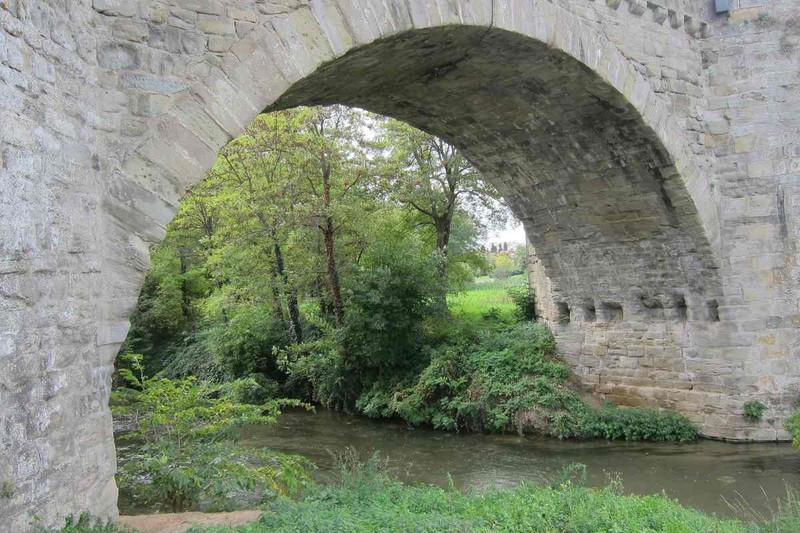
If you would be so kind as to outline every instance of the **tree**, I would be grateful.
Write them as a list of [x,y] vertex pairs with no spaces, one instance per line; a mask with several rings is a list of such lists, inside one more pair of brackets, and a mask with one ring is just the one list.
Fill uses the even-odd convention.
[[492,274],[494,278],[502,279],[508,277],[511,273],[514,267],[511,257],[506,253],[499,253],[494,256],[494,269]]
[[303,334],[301,329],[297,289],[291,281],[286,267],[283,250],[287,229],[293,222],[293,207],[297,203],[299,194],[293,177],[294,167],[300,163],[292,146],[302,125],[296,114],[281,112],[268,115],[259,115],[243,134],[223,148],[217,163],[207,179],[225,182],[229,188],[232,184],[236,189],[227,195],[231,214],[238,219],[235,223],[238,234],[242,226],[254,223],[259,228],[247,234],[250,238],[257,237],[265,256],[271,263],[271,271],[274,313],[278,319],[283,319],[283,308],[281,301],[285,297],[287,303],[290,335],[293,343],[301,343]]
[[371,194],[366,186],[368,163],[365,150],[365,113],[340,106],[325,108],[306,108],[298,112],[302,123],[302,130],[295,141],[301,153],[296,184],[302,195],[298,198],[301,217],[317,229],[321,237],[331,310],[337,325],[342,325],[345,311],[342,295],[337,241],[347,224],[351,233],[355,233],[353,221],[362,220],[369,207]]
[[441,261],[438,273],[442,289],[438,297],[438,307],[446,312],[446,297],[448,289],[447,262],[454,218],[459,208],[471,203],[473,208],[481,207],[490,215],[497,218],[505,215],[498,192],[482,178],[480,174],[456,147],[439,138],[428,134],[399,121],[389,120],[382,124],[381,139],[384,185],[391,195],[420,214],[424,223],[430,225],[435,231],[436,250],[445,260]]
[[513,272],[516,274],[521,274],[527,272],[527,248],[525,244],[516,246],[513,252]]

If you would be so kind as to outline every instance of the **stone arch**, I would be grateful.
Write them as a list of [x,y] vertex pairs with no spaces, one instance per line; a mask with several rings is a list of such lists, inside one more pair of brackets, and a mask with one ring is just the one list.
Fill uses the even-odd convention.
[[[692,58],[700,55],[681,28],[681,12],[670,12],[671,28],[664,27],[663,1],[555,2],[548,0],[282,0],[274,2],[243,0],[185,0],[200,12],[261,8],[250,30],[222,53],[192,56],[202,80],[182,72],[161,77],[142,74],[120,53],[133,45],[115,42],[118,32],[138,40],[135,3],[94,0],[95,9],[115,21],[84,28],[76,43],[64,40],[72,93],[89,77],[116,99],[124,88],[170,95],[163,113],[148,118],[148,128],[125,137],[104,124],[102,113],[91,116],[111,150],[107,161],[90,161],[97,176],[85,184],[100,183],[98,229],[79,234],[93,240],[99,255],[86,263],[92,279],[73,283],[71,294],[82,301],[62,323],[82,326],[48,338],[72,341],[70,381],[60,375],[47,390],[35,381],[49,369],[13,370],[31,412],[7,418],[14,427],[13,449],[48,458],[38,470],[26,473],[29,486],[53,476],[52,487],[30,489],[11,512],[14,520],[32,509],[49,517],[88,509],[98,515],[114,515],[113,446],[107,402],[110,371],[149,263],[148,245],[161,239],[185,190],[202,177],[222,146],[264,109],[312,103],[343,102],[396,116],[459,144],[509,198],[527,225],[535,245],[534,280],[546,297],[562,349],[589,385],[616,400],[632,400],[678,408],[692,415],[710,435],[729,435],[735,431],[713,410],[720,405],[730,411],[729,391],[739,389],[743,371],[721,382],[696,379],[688,357],[708,347],[749,346],[752,338],[723,338],[733,330],[705,324],[704,310],[718,309],[719,277],[714,259],[720,245],[717,201],[713,199],[703,160],[688,136],[685,110],[676,111],[673,99],[648,70],[641,56],[608,35],[643,24],[647,33],[681,32],[671,43]],[[53,414],[53,420],[87,419],[77,430],[44,420],[33,432],[46,433],[31,452],[17,428],[49,411],[45,399],[67,386],[80,414]],[[100,67],[83,56],[95,34],[115,44]],[[91,477],[76,455],[91,438],[104,442]],[[38,331],[26,338],[25,354],[34,354],[41,346]],[[492,89],[483,93],[473,74],[479,66]],[[83,24],[89,2],[84,2],[69,24]],[[0,7],[0,21],[18,34],[21,30]],[[49,30],[46,17],[37,15],[33,23],[42,34]],[[570,324],[558,324],[557,309],[570,309]],[[38,64],[37,77],[53,77],[45,62]],[[384,83],[392,77],[403,82],[399,92]],[[24,161],[4,156],[3,164],[22,166]],[[45,327],[46,317],[19,314],[40,321],[32,327]],[[653,7],[652,23],[637,18]],[[603,268],[578,269],[587,259]],[[57,510],[45,510],[48,498],[58,503]],[[67,169],[77,181],[81,165]],[[407,104],[413,94],[425,105]],[[31,42],[40,46],[43,38],[37,32]],[[503,101],[492,101],[491,94],[503,94]],[[66,451],[49,452],[61,442]],[[21,283],[36,285],[32,274]],[[29,290],[12,287],[11,296]],[[669,4],[688,6],[693,0]]]
[[[420,2],[314,2],[275,16],[234,45],[209,77],[186,92],[158,122],[147,139],[126,158],[112,181],[107,206],[117,219],[124,220],[143,241],[157,241],[185,189],[203,176],[221,146],[240,132],[261,110],[315,103],[346,103],[400,118],[460,145],[516,206],[517,216],[526,221],[547,283],[536,282],[549,293],[545,303],[560,299],[637,299],[632,287],[646,282],[642,276],[623,295],[610,281],[600,295],[575,292],[578,252],[568,260],[556,261],[552,248],[566,241],[590,243],[591,231],[599,237],[628,232],[615,240],[647,241],[653,248],[646,250],[582,250],[596,267],[604,255],[619,255],[607,271],[619,270],[626,262],[652,255],[650,263],[637,265],[640,273],[665,270],[657,266],[668,261],[681,277],[649,291],[657,293],[684,291],[698,318],[705,301],[713,300],[719,289],[712,249],[717,233],[716,209],[696,209],[709,204],[708,190],[685,141],[684,128],[671,112],[669,100],[655,92],[641,66],[629,59],[590,22],[549,2],[534,2],[521,7],[514,2],[482,0],[449,5]],[[506,121],[507,130],[486,128],[469,140],[457,131],[476,127],[463,105],[459,116],[447,116],[446,104],[417,90],[417,105],[390,84],[410,84],[436,78],[441,92],[462,87],[459,97],[469,102],[468,93],[486,89],[514,102],[492,121]],[[560,198],[543,198],[538,213],[521,208],[522,198],[559,183],[552,174],[571,172],[583,176],[577,200],[566,190],[551,192]],[[597,205],[586,221],[562,220],[571,207],[587,207],[595,194],[627,194],[638,187],[643,197],[625,207],[610,196],[604,210]],[[549,162],[524,184],[524,157],[503,161],[498,149],[510,139]],[[486,56],[492,49],[505,51],[504,60],[514,62],[515,81]],[[490,84],[465,81],[463,70],[482,60],[485,80],[501,80]],[[671,243],[648,241],[645,225],[655,232],[677,227]],[[563,129],[569,97],[578,105],[573,131]],[[547,107],[549,98],[553,106],[536,125],[537,104]],[[594,163],[602,163],[618,172],[587,172]],[[584,135],[577,130],[599,126],[604,121],[605,132]],[[470,148],[470,143],[494,146],[495,154]],[[571,83],[575,85],[555,102],[554,94]],[[382,71],[369,64],[383,53]],[[555,148],[565,149],[571,161],[560,160]],[[556,148],[553,134],[562,127],[563,131]],[[537,75],[520,75],[525,68],[537,70]],[[637,172],[650,175],[637,185]],[[566,276],[572,283],[552,283]],[[565,209],[548,209],[560,201]],[[144,247],[130,251],[142,257]],[[527,103],[519,94],[529,90]]]
[[[589,388],[618,402],[682,408],[702,426],[701,407],[686,408],[689,401],[706,402],[703,393],[686,397],[695,377],[685,359],[692,355],[695,324],[712,320],[709,310],[722,291],[713,251],[716,240],[716,209],[697,209],[710,201],[696,162],[687,148],[684,130],[666,97],[655,92],[646,74],[588,21],[549,2],[525,3],[479,1],[445,5],[416,2],[313,2],[274,16],[233,45],[210,75],[184,92],[155,123],[146,138],[124,158],[110,180],[105,200],[108,298],[101,302],[98,342],[110,362],[124,336],[148,262],[148,243],[160,241],[184,191],[203,176],[224,143],[237,135],[260,111],[302,105],[344,103],[396,117],[454,142],[494,182],[524,224],[535,253],[531,281],[539,293],[540,311],[554,326],[562,351]],[[561,308],[570,308],[598,320],[563,320]],[[666,353],[653,353],[653,342],[666,345]],[[659,301],[659,312],[643,302]],[[656,398],[653,389],[666,391]]]

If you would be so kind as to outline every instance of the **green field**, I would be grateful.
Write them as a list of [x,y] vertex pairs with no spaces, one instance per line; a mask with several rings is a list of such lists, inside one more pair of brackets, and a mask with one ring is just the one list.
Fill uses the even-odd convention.
[[[512,288],[524,286],[526,282],[526,277],[523,273],[503,279],[497,279],[486,277],[477,278],[474,282],[468,284],[464,291],[449,296],[448,303],[451,311],[454,315],[471,321],[491,320],[497,320],[505,322],[512,320],[515,306],[507,291]],[[499,316],[495,319],[486,316],[495,308]]]

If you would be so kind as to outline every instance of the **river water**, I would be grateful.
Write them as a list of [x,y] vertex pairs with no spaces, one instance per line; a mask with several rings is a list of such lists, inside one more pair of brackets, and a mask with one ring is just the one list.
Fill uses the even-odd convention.
[[322,410],[314,413],[290,409],[281,416],[277,426],[248,428],[243,436],[243,444],[269,447],[273,449],[308,456],[319,468],[317,474],[323,482],[332,478],[333,459],[330,452],[340,452],[351,446],[366,460],[375,450],[388,461],[391,471],[404,482],[448,485],[450,479],[461,490],[482,490],[515,485],[523,481],[544,485],[557,480],[566,464],[579,463],[586,465],[588,483],[593,486],[606,485],[610,476],[621,478],[625,492],[640,494],[663,493],[687,506],[722,515],[736,515],[726,501],[734,503],[743,499],[757,512],[767,515],[786,494],[788,486],[800,489],[800,452],[789,445],[773,443],[741,444],[705,441],[681,445],[595,441],[580,442],[506,435],[458,434],[409,427],[402,422],[376,421]]

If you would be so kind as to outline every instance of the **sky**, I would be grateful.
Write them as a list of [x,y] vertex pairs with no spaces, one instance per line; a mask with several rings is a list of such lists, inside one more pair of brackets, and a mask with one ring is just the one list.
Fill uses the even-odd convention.
[[512,217],[510,217],[505,227],[501,229],[493,230],[488,230],[486,237],[482,240],[482,244],[488,246],[492,243],[501,243],[503,242],[521,244],[525,243],[525,234],[523,226]]

